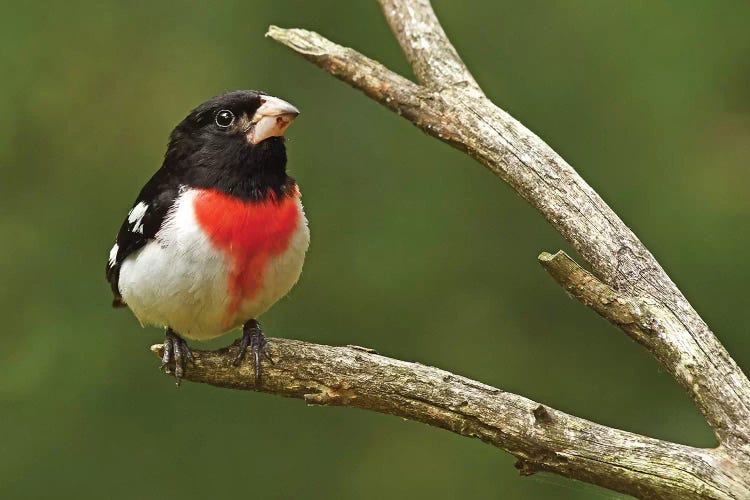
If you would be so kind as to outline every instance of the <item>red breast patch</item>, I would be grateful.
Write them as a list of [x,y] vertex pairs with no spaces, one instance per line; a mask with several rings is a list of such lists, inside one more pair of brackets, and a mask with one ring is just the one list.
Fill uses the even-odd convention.
[[215,190],[201,190],[194,200],[194,210],[197,221],[208,236],[214,247],[223,252],[229,257],[233,265],[229,272],[228,292],[232,298],[226,313],[227,320],[230,320],[243,300],[252,299],[261,287],[265,269],[269,259],[286,251],[291,238],[301,221],[297,202],[300,193],[295,189],[293,195],[277,198],[273,192],[264,201],[244,201]]

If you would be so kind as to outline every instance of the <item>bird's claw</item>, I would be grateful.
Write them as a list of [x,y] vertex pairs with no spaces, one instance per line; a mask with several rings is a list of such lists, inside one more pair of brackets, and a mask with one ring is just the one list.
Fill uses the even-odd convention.
[[251,320],[246,323],[243,328],[243,336],[240,341],[239,346],[239,352],[233,363],[235,366],[239,366],[245,358],[249,347],[253,354],[255,375],[255,384],[257,388],[260,384],[261,380],[262,367],[261,360],[261,355],[265,356],[273,366],[275,362],[271,356],[268,347],[268,343],[260,327],[259,323],[255,320]]
[[162,362],[160,367],[163,371],[170,372],[170,363],[174,363],[174,376],[176,380],[176,385],[179,386],[187,365],[189,364],[194,366],[195,360],[193,353],[186,341],[170,329],[167,329],[164,344],[164,350],[162,358]]

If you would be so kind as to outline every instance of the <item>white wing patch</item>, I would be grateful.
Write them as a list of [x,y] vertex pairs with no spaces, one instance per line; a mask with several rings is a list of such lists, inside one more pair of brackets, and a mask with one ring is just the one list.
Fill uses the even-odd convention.
[[119,245],[115,244],[110,251],[109,256],[109,267],[113,267],[116,262],[117,256],[119,249]]
[[142,201],[141,201],[132,208],[128,215],[128,222],[133,225],[131,231],[137,233],[143,234],[143,225],[142,221],[144,216],[148,209],[148,204]]

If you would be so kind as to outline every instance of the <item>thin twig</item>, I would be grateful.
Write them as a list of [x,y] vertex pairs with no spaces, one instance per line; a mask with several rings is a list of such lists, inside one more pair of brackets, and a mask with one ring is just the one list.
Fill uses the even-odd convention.
[[[543,253],[538,257],[539,262],[560,285],[575,298],[621,329],[632,338],[652,352],[660,353],[666,352],[655,344],[665,341],[662,337],[668,334],[671,327],[669,323],[673,318],[672,314],[648,297],[638,298],[617,291],[580,266],[562,250],[555,254]],[[669,360],[661,360],[663,364],[667,364]]]

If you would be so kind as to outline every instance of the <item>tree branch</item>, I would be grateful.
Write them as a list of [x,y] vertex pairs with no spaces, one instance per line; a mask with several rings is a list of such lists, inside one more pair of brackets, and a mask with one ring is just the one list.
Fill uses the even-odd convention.
[[407,2],[399,0],[381,0],[380,3],[387,21],[397,39],[419,82],[425,86],[439,89],[449,86],[456,85],[482,93],[477,83],[450,42],[431,7],[429,0],[412,0]]
[[672,332],[674,316],[671,311],[665,309],[648,297],[635,298],[614,289],[581,267],[562,250],[553,255],[545,252],[538,257],[539,262],[556,281],[569,293],[578,300],[621,329],[634,340],[656,355],[664,366],[672,361],[660,357],[668,354],[669,350],[660,348],[659,343],[667,341],[661,338]]
[[454,83],[466,80],[464,67],[444,34],[427,0],[380,1],[384,12],[406,54],[414,63],[418,78],[431,81],[441,77],[427,68],[431,54],[445,54],[456,63],[442,66],[439,72],[452,71],[441,86],[421,87],[403,79],[378,63],[349,48],[339,46],[314,33],[303,30],[272,27],[267,35],[293,49],[332,74],[408,119],[422,130],[466,152],[508,183],[532,205],[574,246],[604,283],[626,295],[656,303],[664,312],[662,335],[644,345],[693,399],[723,445],[750,452],[750,382],[707,326],[643,244],[590,186],[547,144],[469,85],[467,90]]
[[[389,414],[433,425],[467,437],[477,438],[509,452],[518,458],[517,467],[525,475],[541,471],[553,472],[640,497],[657,498],[730,498],[738,492],[750,499],[750,488],[712,465],[720,461],[733,468],[740,467],[720,450],[705,450],[669,443],[600,425],[542,405],[526,398],[432,367],[388,358],[361,347],[332,347],[285,339],[269,339],[270,354],[276,363],[264,363],[262,385],[255,388],[253,362],[246,362],[238,368],[232,364],[238,352],[237,345],[213,352],[193,351],[197,362],[185,372],[185,379],[227,388],[259,391],[303,400],[310,405],[348,406]],[[161,359],[163,346],[155,344],[151,349]]]

